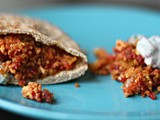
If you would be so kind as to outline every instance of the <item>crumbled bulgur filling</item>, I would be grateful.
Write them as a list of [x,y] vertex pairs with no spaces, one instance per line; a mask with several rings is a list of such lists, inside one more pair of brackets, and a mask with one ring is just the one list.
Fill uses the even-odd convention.
[[18,81],[20,86],[24,86],[27,82],[26,81],[32,80],[42,79],[48,76],[53,75],[61,71],[73,69],[76,63],[78,58],[73,56],[70,54],[59,48],[55,46],[48,46],[43,44],[39,42],[35,42],[34,38],[31,36],[20,34],[10,34],[6,35],[1,35],[0,38],[0,60],[2,67],[1,69],[0,67],[0,73],[3,74],[12,74]]
[[35,82],[29,82],[27,86],[23,86],[22,91],[22,96],[25,98],[33,100],[40,102],[47,101],[45,102],[51,103],[53,99],[53,93],[50,93],[47,89],[43,89],[42,91],[42,85]]
[[95,49],[94,53],[97,58],[97,60],[93,63],[89,64],[89,69],[94,73],[100,75],[106,75],[110,73],[109,71],[110,65],[114,62],[115,58],[115,56],[113,55],[108,54],[104,49],[98,48],[96,49]]
[[[123,83],[122,89],[123,89],[124,94],[126,97],[131,96],[137,94],[141,94],[143,97],[148,96],[152,99],[156,99],[155,93],[154,89],[157,88],[157,91],[160,91],[160,88],[157,86],[160,86],[160,70],[156,68],[151,68],[151,66],[147,66],[144,62],[144,58],[137,52],[136,47],[137,41],[134,43],[130,43],[119,40],[118,40],[114,49],[113,48],[114,54],[115,55],[108,55],[108,53],[103,50],[104,51],[97,51],[101,53],[97,53],[95,54],[99,54],[102,56],[106,56],[106,52],[108,56],[115,56],[113,57],[106,57],[105,62],[96,62],[100,60],[99,59],[94,63],[90,64],[90,70],[94,72],[93,73],[101,75],[104,75],[104,73],[111,74],[112,78],[119,81]],[[96,71],[100,71],[103,70],[103,72],[101,73]],[[103,68],[107,68],[108,69],[103,69]],[[104,66],[103,67],[99,67],[100,66]],[[94,67],[97,66],[99,66],[98,67]]]
[[42,100],[43,100],[48,103],[52,103],[53,97],[53,93],[50,93],[49,90],[45,89],[43,89],[42,94]]

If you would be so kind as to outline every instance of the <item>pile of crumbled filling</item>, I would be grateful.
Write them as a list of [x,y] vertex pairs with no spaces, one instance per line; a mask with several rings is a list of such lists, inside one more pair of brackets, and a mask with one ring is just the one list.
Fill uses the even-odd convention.
[[22,91],[22,96],[25,98],[33,100],[40,102],[46,101],[44,102],[52,103],[54,97],[52,92],[51,94],[47,89],[43,89],[42,91],[42,85],[35,82],[29,82],[27,86],[23,86]]
[[98,48],[94,51],[96,58],[97,56],[97,59],[94,63],[90,64],[89,65],[90,70],[94,73],[100,75],[105,75],[110,74],[110,73],[109,69],[111,64],[114,62],[115,58],[115,56],[113,55],[111,55],[104,50],[105,49]]
[[0,72],[2,75],[8,73],[6,74],[11,74],[17,79],[20,86],[26,85],[26,81],[31,80],[35,80],[44,78],[51,75],[54,75],[60,71],[73,69],[77,60],[77,57],[75,57],[61,49],[55,46],[48,46],[43,44],[39,42],[35,42],[34,38],[31,36],[20,34],[10,34],[6,35],[1,35],[0,38],[0,58],[2,69],[1,67]]
[[[159,87],[160,83],[160,70],[156,68],[152,68],[151,66],[147,66],[144,62],[144,60],[142,56],[137,52],[136,47],[137,42],[133,43],[129,43],[120,40],[116,42],[116,46],[113,50],[115,54],[113,55],[108,55],[108,53],[103,51],[102,53],[102,49],[100,49],[96,52],[96,56],[98,54],[104,54],[100,56],[109,56],[107,57],[102,57],[104,58],[106,62],[101,62],[101,61],[98,57],[98,61],[97,59],[96,62],[89,65],[90,70],[97,74],[102,75],[110,73],[111,74],[113,79],[117,80],[123,83],[122,89],[126,97],[131,96],[137,94],[141,94],[143,97],[148,96],[152,99],[156,99],[156,98],[155,94],[160,91]],[[104,71],[101,73],[102,69]],[[157,88],[157,91],[154,90]]]

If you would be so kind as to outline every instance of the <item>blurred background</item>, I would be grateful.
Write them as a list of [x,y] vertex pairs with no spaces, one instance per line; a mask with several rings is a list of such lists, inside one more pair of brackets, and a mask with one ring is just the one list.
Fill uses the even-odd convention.
[[[160,9],[160,0],[0,0],[0,12],[11,12],[15,10],[18,11],[16,10],[30,9],[41,8],[45,7],[49,5],[50,6],[59,6],[68,5],[72,5],[89,4],[87,5],[94,4],[107,4],[105,5],[112,4],[121,5],[132,6],[141,7],[155,10],[159,11]],[[26,117],[14,114],[1,109],[0,107],[0,116],[1,114],[0,120],[2,119],[3,120],[7,119],[10,120],[17,120],[21,119],[26,120],[32,119]]]
[[160,9],[160,0],[0,0],[0,11],[8,11],[17,10],[32,8],[36,8],[45,6],[50,5],[58,5],[75,4],[118,4],[134,6],[145,7],[147,7],[158,10]]

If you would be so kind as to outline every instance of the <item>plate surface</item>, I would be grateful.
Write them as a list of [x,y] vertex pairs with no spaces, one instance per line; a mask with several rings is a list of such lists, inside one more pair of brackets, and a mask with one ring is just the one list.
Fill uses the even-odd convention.
[[[143,98],[140,96],[136,96],[128,98],[124,97],[121,87],[122,84],[111,79],[111,76],[95,76],[87,72],[84,76],[70,82],[65,83],[61,84],[42,86],[52,91],[53,91],[56,99],[55,104],[40,103],[22,98],[21,93],[21,87],[15,86],[0,86],[0,107],[13,112],[24,115],[32,117],[41,118],[57,118],[55,119],[65,118],[69,119],[92,118],[98,119],[103,118],[112,118],[117,119],[121,118],[126,119],[133,119],[144,118],[142,119],[160,118],[160,94],[158,95],[158,99],[153,101],[149,98]],[[93,49],[97,47],[101,47],[106,49],[107,51],[112,52],[112,49],[117,39],[122,39],[126,40],[130,36],[134,34],[142,34],[147,36],[156,35],[160,35],[160,14],[154,11],[135,8],[112,6],[77,6],[51,7],[40,9],[21,11],[20,13],[49,21],[53,23],[59,27],[63,30],[81,46],[81,48],[87,51],[89,62],[91,62],[95,60],[93,53]],[[77,82],[80,84],[80,88],[75,88],[74,83]]]

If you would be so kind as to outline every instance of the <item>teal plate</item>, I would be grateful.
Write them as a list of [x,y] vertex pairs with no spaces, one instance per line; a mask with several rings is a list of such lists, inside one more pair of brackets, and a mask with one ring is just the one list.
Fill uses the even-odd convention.
[[[7,110],[23,115],[30,116],[30,117],[47,119],[51,118],[56,119],[79,119],[83,118],[87,119],[100,119],[104,118],[123,119],[160,119],[160,94],[158,95],[158,99],[153,101],[149,98],[143,98],[139,95],[133,97],[127,98],[124,97],[121,87],[122,84],[116,81],[112,80],[110,75],[106,76],[95,76],[88,72],[83,76],[70,82],[59,84],[42,86],[52,91],[53,91],[55,96],[56,100],[53,104],[41,103],[22,98],[21,91],[21,87],[15,86],[0,86],[0,107]],[[159,12],[154,11],[145,9],[125,7],[115,6],[74,6],[54,7],[50,6],[45,8],[30,10],[22,11],[19,13],[46,20],[52,22],[63,30],[80,45],[82,49],[86,50],[90,62],[95,60],[93,53],[93,49],[97,47],[101,47],[106,49],[107,51],[112,52],[112,49],[117,39],[122,39],[126,40],[130,36],[134,34],[142,34],[147,36],[156,35],[160,35],[160,16]],[[80,88],[75,88],[74,83],[77,82],[80,84]]]

